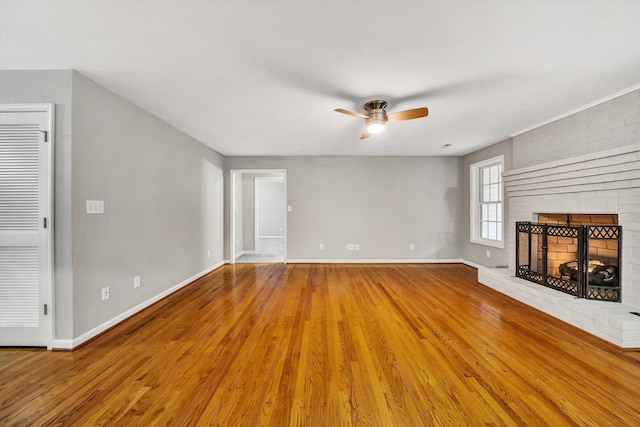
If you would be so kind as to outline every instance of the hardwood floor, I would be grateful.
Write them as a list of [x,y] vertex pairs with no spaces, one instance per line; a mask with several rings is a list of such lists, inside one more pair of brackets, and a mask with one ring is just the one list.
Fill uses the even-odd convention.
[[455,425],[640,426],[640,353],[621,350],[477,283],[475,269],[457,264],[425,265],[328,265],[238,264],[224,266],[73,352],[15,349],[0,349],[0,425],[107,425],[140,426],[175,425],[273,426],[295,425],[318,426],[363,425],[388,426]]

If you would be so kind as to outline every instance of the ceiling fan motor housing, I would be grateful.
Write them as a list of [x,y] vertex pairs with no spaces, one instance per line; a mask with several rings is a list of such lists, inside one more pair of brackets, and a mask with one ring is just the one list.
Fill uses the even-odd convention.
[[386,101],[379,100],[375,100],[369,102],[364,105],[364,108],[368,117],[366,121],[367,128],[369,128],[373,125],[380,125],[384,126],[387,120],[387,114],[385,109],[387,105]]
[[383,110],[374,110],[366,114],[370,117],[366,120],[367,125],[370,125],[375,123],[379,123],[384,124],[387,120],[387,115],[385,111]]

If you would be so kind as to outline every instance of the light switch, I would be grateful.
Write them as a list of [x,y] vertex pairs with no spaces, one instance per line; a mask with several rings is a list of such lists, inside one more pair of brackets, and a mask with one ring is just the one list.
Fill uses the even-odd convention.
[[104,212],[104,201],[92,200],[86,200],[86,213],[89,214],[103,214]]
[[292,206],[290,205],[288,205],[287,210],[288,212],[292,212]]

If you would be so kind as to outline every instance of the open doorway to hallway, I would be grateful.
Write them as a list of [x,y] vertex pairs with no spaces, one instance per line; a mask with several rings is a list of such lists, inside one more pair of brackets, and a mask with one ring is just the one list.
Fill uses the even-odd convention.
[[261,263],[266,262],[281,263],[286,262],[286,170],[255,169],[253,170],[231,170],[231,228],[230,251],[232,263]]

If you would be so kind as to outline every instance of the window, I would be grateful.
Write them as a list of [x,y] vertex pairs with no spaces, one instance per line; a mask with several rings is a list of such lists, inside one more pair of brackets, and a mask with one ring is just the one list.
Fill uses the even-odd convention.
[[471,208],[470,217],[471,242],[495,247],[504,248],[503,229],[503,188],[502,175],[504,164],[504,156],[500,156],[470,165],[471,189],[470,193],[471,199],[470,204]]

